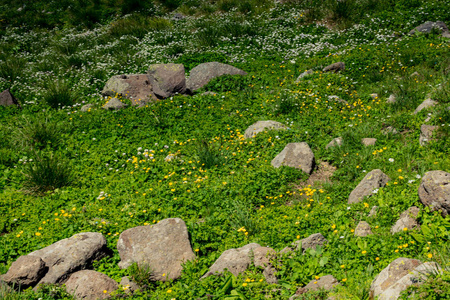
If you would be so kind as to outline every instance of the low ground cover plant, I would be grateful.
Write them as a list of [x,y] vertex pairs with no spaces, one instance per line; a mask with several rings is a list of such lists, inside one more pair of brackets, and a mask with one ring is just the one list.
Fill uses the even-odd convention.
[[[102,232],[113,255],[94,263],[94,268],[119,282],[122,276],[128,275],[148,287],[133,295],[132,299],[288,299],[299,287],[330,273],[341,283],[332,293],[345,299],[368,299],[370,285],[375,276],[396,258],[407,257],[436,262],[448,268],[449,219],[424,207],[416,194],[422,178],[428,170],[450,171],[448,140],[450,126],[448,81],[449,43],[439,32],[409,36],[407,32],[426,21],[443,21],[450,25],[449,1],[285,1],[281,3],[262,1],[188,1],[123,2],[86,1],[83,9],[90,10],[86,24],[76,24],[83,12],[63,1],[59,11],[53,2],[32,4],[4,3],[0,4],[19,18],[2,22],[0,44],[0,90],[9,89],[21,101],[22,110],[0,107],[0,268],[2,275],[18,257],[80,232]],[[188,74],[198,64],[212,61],[227,63],[247,71],[248,76],[225,76],[215,79],[193,96],[176,95],[141,108],[131,107],[116,111],[106,111],[99,108],[108,101],[99,95],[105,83],[112,75],[145,73],[151,63],[183,63]],[[136,265],[124,270],[118,268],[120,259],[116,247],[119,234],[130,227],[153,225],[164,219],[177,217],[185,220],[196,259],[185,264],[180,280],[156,283],[149,280],[152,271]],[[266,283],[261,269],[253,266],[237,277],[229,273],[199,280],[223,251],[253,242],[279,250],[318,231],[330,241],[324,247],[286,257],[278,265],[278,286]],[[306,141],[315,154],[317,171],[324,162],[336,169],[328,183],[311,183],[308,175],[292,167],[272,168],[271,161],[289,143]],[[392,179],[386,187],[378,189],[360,203],[347,205],[348,196],[366,173],[379,168]],[[36,293],[28,289],[19,293],[0,289],[0,299],[73,299],[62,287],[45,286]],[[421,286],[414,286],[404,294],[444,300],[449,282],[448,270]],[[390,230],[402,212],[413,205],[422,208],[418,218],[422,231],[405,231],[392,235]],[[287,130],[262,132],[252,139],[244,139],[244,131],[259,120],[273,120],[286,124]],[[440,129],[426,146],[419,146],[420,127],[426,122]],[[39,13],[41,28],[21,27],[36,6],[53,14]],[[353,236],[359,221],[369,221],[374,235],[362,238]],[[431,96],[439,105],[412,115],[418,105]],[[345,71],[325,74],[323,67],[339,61],[345,62]],[[331,292],[319,291],[298,299],[327,299]],[[325,148],[336,137],[343,137],[342,147]],[[377,138],[375,145],[364,147],[362,138]],[[378,206],[377,217],[367,217],[373,206]],[[392,105],[385,101],[393,94],[398,101]],[[314,71],[299,81],[296,77],[309,70]],[[95,105],[89,111],[80,110],[87,103]],[[174,13],[184,13],[183,18],[174,18]],[[123,289],[112,297],[122,297]],[[385,131],[392,126],[398,132]]]

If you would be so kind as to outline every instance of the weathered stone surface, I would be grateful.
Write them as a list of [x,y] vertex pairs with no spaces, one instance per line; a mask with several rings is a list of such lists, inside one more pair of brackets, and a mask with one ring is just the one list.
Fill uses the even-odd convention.
[[120,99],[115,98],[111,98],[102,108],[106,110],[119,110],[127,106],[127,105],[119,100]]
[[109,251],[108,251],[105,237],[100,233],[86,232],[77,234],[69,238],[61,240],[51,245],[39,250],[30,253],[29,256],[33,256],[41,258],[44,262],[49,271],[45,275],[38,283],[63,283],[71,273],[91,267],[93,261],[98,260],[108,255]]
[[248,74],[247,73],[233,66],[217,62],[210,62],[206,63],[203,63],[195,67],[190,71],[190,75],[186,81],[186,85],[187,91],[191,93],[201,88],[207,84],[211,80],[220,76],[225,75],[240,75],[244,76]]
[[399,219],[391,229],[391,233],[394,234],[400,232],[402,232],[406,227],[408,231],[409,230],[417,229],[420,230],[420,226],[417,221],[417,217],[420,210],[418,207],[413,206],[409,208],[400,215]]
[[375,145],[375,144],[377,140],[376,138],[363,138],[362,141],[361,141],[364,146],[371,146]]
[[360,202],[363,198],[371,195],[374,190],[385,186],[388,181],[391,179],[379,169],[375,169],[368,173],[358,185],[351,193],[349,196],[348,202],[349,204],[356,203]]
[[372,233],[370,225],[366,222],[364,221],[360,221],[355,230],[354,235],[360,237],[364,237],[370,235],[374,234]]
[[377,206],[373,206],[370,211],[368,215],[369,218],[374,217],[378,214],[377,213],[379,207]]
[[419,198],[423,205],[430,207],[434,211],[442,211],[442,216],[444,217],[450,214],[450,173],[445,172],[437,170],[438,171],[430,171],[426,173],[423,177],[420,185],[418,191]]
[[3,281],[10,285],[14,286],[16,288],[25,289],[29,287],[37,284],[44,276],[48,269],[45,265],[45,262],[39,257],[26,255],[20,257],[14,262],[12,264],[7,273],[1,276],[0,277],[0,281]]
[[127,98],[131,100],[133,105],[141,105],[156,99],[153,93],[153,88],[148,78],[147,74],[126,74],[124,75],[117,75],[110,78],[105,85],[102,91],[102,96],[107,96],[116,97],[121,95],[122,97]]
[[251,253],[255,249],[261,247],[258,243],[251,243],[240,248],[234,249],[229,249],[223,252],[213,265],[211,266],[209,270],[202,278],[212,275],[223,273],[226,269],[234,275],[237,276],[248,268],[251,263]]
[[395,260],[388,266],[380,272],[380,273],[374,280],[371,285],[369,299],[388,300],[394,300],[399,298],[400,293],[413,284],[418,284],[426,278],[427,274],[440,272],[441,270],[440,266],[433,262],[422,263],[420,260],[405,258],[402,257]]
[[336,137],[338,138],[334,138],[331,142],[326,145],[326,149],[329,149],[330,147],[341,146],[343,143],[343,138],[341,137]]
[[83,105],[80,110],[82,112],[89,112],[94,106],[94,104],[85,104],[87,105]]
[[125,292],[128,293],[132,293],[140,289],[138,285],[132,281],[130,280],[128,276],[125,276],[121,278],[120,285]]
[[314,73],[313,70],[309,69],[311,70],[308,70],[300,74],[297,78],[295,82],[297,83],[301,81],[302,78],[303,80],[303,78],[313,74]]
[[286,129],[287,127],[283,124],[276,121],[269,120],[267,121],[258,121],[247,128],[244,133],[244,138],[251,138],[257,135],[257,134],[267,130],[277,130]]
[[308,283],[304,288],[308,291],[321,289],[330,290],[339,285],[340,285],[336,278],[333,278],[335,277],[331,275],[321,276],[318,280],[313,280]]
[[300,246],[303,251],[303,253],[308,249],[316,249],[318,245],[319,246],[323,247],[329,241],[320,233],[315,233],[301,240],[293,242],[292,245],[294,248],[289,247],[285,248],[283,252],[285,252],[295,250],[300,250]]
[[423,110],[434,106],[438,104],[437,102],[429,98],[429,99],[424,100],[416,109],[413,114],[416,114]]
[[152,272],[152,280],[165,281],[168,279],[178,279],[181,275],[182,267],[182,263],[195,258],[195,255],[192,250],[189,239],[187,228],[184,221],[178,218],[165,219],[154,225],[150,226],[140,226],[128,229],[120,234],[117,246],[121,260],[119,263],[119,268],[127,268],[134,263],[149,266]]
[[311,174],[315,164],[315,159],[314,154],[307,143],[302,142],[300,143],[290,143],[273,159],[271,163],[273,167],[278,168],[282,166],[282,165],[299,169],[308,174]]
[[331,101],[337,102],[345,104],[348,104],[348,102],[340,98],[339,96],[335,95],[330,95],[332,96],[328,96],[328,100]]
[[162,99],[167,98],[177,93],[185,93],[186,88],[185,70],[183,64],[175,64],[172,63],[168,64],[153,64],[149,66],[148,73],[148,78],[153,89],[153,92],[158,98]]
[[0,106],[15,106],[20,107],[19,103],[15,97],[14,98],[13,94],[7,89],[0,93]]
[[345,70],[345,63],[341,62],[337,62],[327,66],[323,69],[323,72],[335,72],[335,73],[340,71]]
[[416,32],[429,33],[431,32],[433,28],[435,28],[444,33],[447,32],[449,32],[449,30],[445,23],[441,21],[434,22],[430,21],[428,21],[418,26],[409,32],[409,35],[414,35]]
[[275,258],[276,253],[273,248],[267,247],[260,247],[253,249],[254,264],[256,267],[260,267],[264,269],[263,274],[265,278],[267,283],[271,284],[275,284],[279,282],[278,281],[275,275],[276,271],[274,267],[272,265],[270,261]]
[[435,139],[431,138],[433,137],[433,132],[438,129],[438,126],[435,126],[423,124],[422,126],[421,124],[421,132],[419,138],[419,144],[422,146],[424,146],[431,141]]
[[391,104],[396,103],[397,99],[396,101],[396,96],[393,94],[391,94],[387,100],[386,102]]
[[106,275],[96,271],[90,270],[83,270],[74,273],[70,276],[66,283],[66,291],[77,299],[90,300],[103,299],[107,299],[111,297],[111,293],[117,290],[118,286],[117,282],[110,278]]

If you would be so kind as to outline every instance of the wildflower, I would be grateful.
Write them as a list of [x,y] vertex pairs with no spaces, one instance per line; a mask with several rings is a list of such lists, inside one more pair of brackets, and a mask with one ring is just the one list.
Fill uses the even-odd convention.
[[389,158],[389,162],[394,162],[394,159],[393,158]]
[[427,256],[430,260],[431,259],[433,255],[430,253],[428,253]]
[[365,250],[364,250],[360,253],[365,254],[368,252]]
[[243,283],[242,286],[245,287],[249,284],[246,283]]

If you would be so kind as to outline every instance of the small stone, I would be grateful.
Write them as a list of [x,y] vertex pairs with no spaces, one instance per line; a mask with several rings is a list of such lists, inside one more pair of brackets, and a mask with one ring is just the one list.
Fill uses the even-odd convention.
[[375,144],[377,140],[376,138],[363,138],[362,140],[362,144],[365,146],[371,146],[375,145]]
[[341,137],[336,137],[338,138],[334,138],[331,142],[326,145],[326,149],[328,149],[332,147],[339,146],[341,146],[343,143],[343,138]]
[[327,290],[331,290],[332,289],[340,284],[335,277],[331,275],[321,276],[318,280],[313,280],[308,283],[304,288],[308,291],[313,291],[321,289]]
[[313,74],[314,73],[311,69],[309,70],[308,70],[300,74],[297,78],[295,82],[295,83],[299,83],[301,80],[301,79],[305,77]]
[[306,142],[301,143],[290,143],[273,159],[271,163],[273,167],[278,168],[282,166],[286,166],[295,168],[300,169],[307,174],[311,174],[315,164],[315,159],[314,154]]
[[371,196],[374,190],[385,186],[388,181],[391,179],[379,169],[375,169],[368,173],[361,181],[358,185],[351,193],[348,200],[348,204],[356,203],[360,202],[364,197]]
[[436,140],[432,138],[433,136],[434,131],[438,129],[438,126],[433,126],[424,124],[422,125],[421,126],[421,132],[419,138],[419,143],[421,146],[425,146],[427,144],[431,141]]
[[390,126],[387,127],[383,129],[382,128],[382,132],[384,135],[393,134],[393,135],[398,133],[398,132],[394,127]]
[[17,100],[10,91],[10,90],[7,89],[0,93],[0,106],[16,106],[20,108],[19,102]]
[[423,176],[418,192],[419,198],[422,204],[431,208],[432,211],[440,211],[443,217],[450,215],[450,173],[443,171],[437,170],[428,172]]
[[94,106],[94,104],[85,104],[87,105],[83,105],[80,110],[82,112],[89,112]]
[[379,207],[377,206],[373,206],[370,211],[368,215],[369,218],[374,217],[378,214],[377,213]]
[[374,100],[379,98],[379,95],[377,93],[374,93],[370,94],[371,98],[374,99]]
[[341,62],[337,62],[327,66],[323,69],[323,72],[335,72],[335,73],[340,71],[345,70],[345,63]]
[[370,225],[366,222],[364,221],[360,221],[355,230],[354,235],[360,237],[364,237],[370,235],[374,234],[372,233]]
[[125,276],[121,278],[120,285],[125,292],[126,293],[132,293],[139,290],[140,289],[138,285],[132,281],[130,279],[128,276]]
[[415,115],[416,114],[423,110],[434,106],[438,104],[438,103],[430,98],[422,102],[416,109],[413,114]]
[[[304,254],[307,249],[313,249],[315,250],[318,246],[323,247],[329,241],[320,233],[315,233],[301,240],[293,242],[291,246],[295,246],[295,249],[298,250],[302,249]],[[287,251],[291,250],[292,252],[292,249],[286,249]]]
[[332,96],[328,96],[328,100],[331,101],[340,102],[338,103],[348,104],[348,102],[340,98],[339,96],[335,95],[330,95]]
[[282,130],[288,128],[283,124],[282,123],[275,121],[270,120],[266,121],[258,121],[247,128],[244,133],[244,138],[252,138],[256,136],[258,134],[267,130]]
[[92,270],[84,270],[73,273],[66,282],[66,289],[69,294],[74,295],[75,299],[92,300],[103,299],[107,299],[111,297],[111,293],[117,290],[118,286],[117,282],[110,278],[106,275]]
[[388,101],[386,102],[391,104],[396,103],[396,96],[393,94],[391,94],[387,100]]
[[415,229],[420,230],[420,226],[417,221],[417,217],[420,210],[418,207],[413,206],[409,208],[400,215],[399,219],[391,229],[391,233],[393,234],[407,230],[413,230]]
[[113,98],[109,100],[102,108],[106,110],[119,110],[126,107],[127,105],[116,98]]

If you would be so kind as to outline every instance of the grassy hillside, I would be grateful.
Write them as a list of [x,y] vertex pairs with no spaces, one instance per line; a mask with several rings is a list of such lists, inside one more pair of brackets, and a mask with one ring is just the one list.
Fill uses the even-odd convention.
[[[197,260],[186,264],[180,280],[161,283],[149,282],[146,289],[131,299],[287,299],[316,276],[331,274],[342,283],[336,292],[344,299],[367,299],[369,286],[375,276],[395,258],[408,257],[448,264],[450,220],[420,204],[417,192],[422,175],[431,170],[450,171],[449,141],[450,115],[450,44],[437,32],[408,36],[407,32],[426,21],[443,21],[450,25],[449,0],[355,1],[286,1],[279,3],[252,1],[164,1],[140,5],[133,1],[87,1],[1,2],[0,90],[9,89],[21,103],[22,109],[0,107],[0,274],[4,274],[18,257],[80,232],[101,232],[106,236],[113,255],[96,263],[94,268],[116,280],[139,272],[134,269],[120,270],[116,245],[119,233],[131,227],[152,224],[166,218],[179,217],[186,222]],[[179,95],[139,108],[129,107],[119,111],[105,111],[99,108],[108,100],[99,96],[105,82],[114,75],[146,72],[150,63],[183,63],[187,72],[200,63],[210,61],[226,62],[247,72],[248,76],[225,76],[214,80],[194,96]],[[231,275],[199,279],[224,250],[254,242],[280,250],[297,240],[321,232],[330,241],[322,252],[286,257],[278,272],[279,285],[267,285],[260,269],[253,267],[229,284]],[[307,142],[313,151],[318,165],[327,162],[336,168],[330,183],[308,186],[308,176],[295,168],[272,168],[271,160],[290,142]],[[393,180],[388,185],[359,204],[347,205],[349,195],[366,173],[379,168]],[[391,234],[390,229],[404,210],[413,205],[420,207],[419,223],[428,230]],[[6,299],[73,299],[60,288],[46,287],[38,292],[0,293]],[[276,120],[288,126],[290,130],[261,133],[251,140],[243,138],[244,129],[259,120]],[[423,147],[419,145],[420,126],[431,116],[426,124],[439,126],[440,138]],[[444,289],[450,282],[448,273],[434,279],[420,291],[423,299],[436,299],[432,289]],[[369,222],[375,234],[364,238],[355,237],[353,231],[360,220]],[[429,96],[438,102],[437,106],[414,115],[413,110]],[[337,61],[345,62],[346,69],[339,73],[323,73],[322,68]],[[326,145],[335,137],[344,137],[344,146],[325,149]],[[378,138],[375,146],[364,147],[360,142],[365,137]],[[82,23],[78,14],[86,15],[81,9],[92,10],[92,19]],[[298,75],[311,68],[313,74],[296,83]],[[82,113],[79,108],[88,102],[98,107]],[[322,292],[302,299],[326,299],[326,292]],[[379,206],[377,217],[369,218],[368,213],[374,205]],[[330,101],[329,95],[337,95],[349,104]],[[394,127],[399,134],[382,134],[388,126]],[[391,105],[385,101],[393,93],[398,101]],[[173,19],[175,11],[187,16],[181,20]],[[168,162],[164,158],[175,153],[179,159]],[[32,22],[30,15],[35,11],[43,12]],[[204,91],[214,91],[216,95],[200,95]]]

